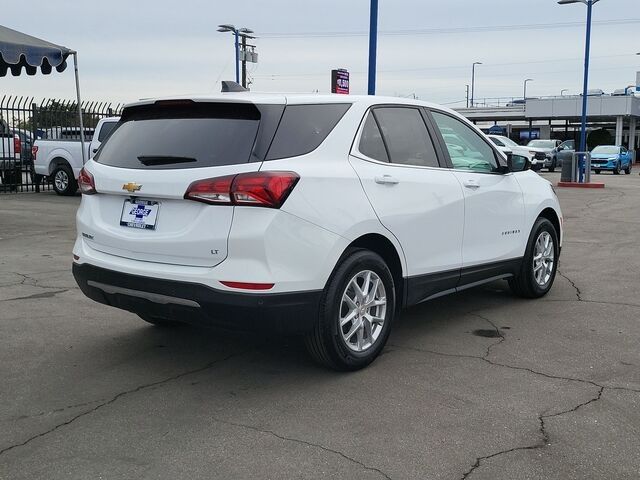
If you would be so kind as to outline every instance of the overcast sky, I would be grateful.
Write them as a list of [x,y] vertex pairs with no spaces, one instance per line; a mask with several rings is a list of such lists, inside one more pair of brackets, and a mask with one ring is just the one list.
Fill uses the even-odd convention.
[[[328,92],[330,85],[330,69],[342,67],[351,71],[351,93],[366,93],[368,42],[369,0],[278,0],[233,2],[210,0],[184,0],[177,2],[150,0],[69,1],[24,0],[4,2],[1,24],[78,50],[83,98],[127,103],[138,98],[188,93],[210,93],[219,91],[221,79],[234,79],[233,35],[215,32],[221,22],[255,30],[259,64],[249,66],[254,91]],[[378,94],[409,95],[441,103],[463,101],[474,60],[485,63],[476,69],[476,98],[521,96],[523,79],[534,78],[528,87],[528,96],[558,95],[563,88],[577,94],[581,89],[586,7],[581,4],[558,6],[556,0],[379,0]],[[603,0],[594,6],[591,87],[610,91],[633,84],[640,65],[640,11],[639,0]],[[62,74],[32,77],[0,77],[1,93],[43,97],[74,98],[72,67]]]

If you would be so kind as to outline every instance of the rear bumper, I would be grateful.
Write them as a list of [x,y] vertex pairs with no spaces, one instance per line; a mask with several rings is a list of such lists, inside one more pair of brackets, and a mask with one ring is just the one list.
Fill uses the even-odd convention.
[[302,334],[311,330],[317,318],[320,299],[322,291],[310,291],[289,293],[255,294],[239,293],[217,290],[201,284],[160,279],[128,274],[101,268],[86,263],[81,265],[74,263],[72,268],[75,279],[84,294],[95,301],[138,314],[152,316],[204,326],[216,327],[231,330],[273,332],[280,334]]

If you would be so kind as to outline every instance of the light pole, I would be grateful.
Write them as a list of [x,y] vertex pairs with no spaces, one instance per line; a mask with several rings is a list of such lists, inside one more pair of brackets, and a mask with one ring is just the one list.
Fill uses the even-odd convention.
[[474,103],[475,85],[475,66],[478,65],[482,65],[482,62],[474,62],[472,65],[472,72],[471,93],[471,107],[474,107]]
[[466,108],[469,108],[469,97],[470,87],[467,83],[466,88]]
[[376,87],[376,67],[377,45],[377,34],[378,12],[378,0],[371,0],[370,7],[370,18],[369,41],[368,81],[368,95],[375,95]]
[[524,80],[523,95],[523,99],[526,103],[526,101],[527,95],[526,97],[527,89],[527,83],[531,81],[533,81],[534,80],[529,78]]
[[[580,147],[580,152],[585,152],[586,148],[586,131],[588,96],[588,83],[589,65],[591,32],[592,6],[600,0],[559,0],[558,4],[562,5],[578,3],[584,3],[587,7],[586,34],[585,49],[584,72],[584,77],[582,111]],[[583,183],[584,179],[583,164],[584,166],[584,155],[580,155],[578,168],[579,172],[579,183]]]
[[246,36],[251,33],[253,33],[253,31],[247,28],[243,28],[237,29],[234,25],[228,24],[221,24],[217,30],[219,32],[232,32],[234,35],[235,61],[235,79],[236,83],[240,84],[240,71],[239,67],[240,59],[239,37],[242,36],[244,41]]

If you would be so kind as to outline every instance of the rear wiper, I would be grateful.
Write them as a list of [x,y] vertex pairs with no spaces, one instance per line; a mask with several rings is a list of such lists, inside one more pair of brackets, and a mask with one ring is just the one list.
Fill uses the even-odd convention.
[[192,163],[198,161],[194,158],[189,157],[169,156],[162,156],[154,155],[152,156],[137,156],[138,159],[144,166],[165,165],[184,163]]

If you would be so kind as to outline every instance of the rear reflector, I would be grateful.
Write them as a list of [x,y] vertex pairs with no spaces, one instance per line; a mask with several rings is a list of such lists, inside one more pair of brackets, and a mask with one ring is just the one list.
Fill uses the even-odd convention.
[[34,161],[36,161],[37,154],[39,147],[35,145],[33,146],[32,147],[32,156]]
[[299,179],[298,173],[292,172],[265,171],[267,172],[256,172],[244,173],[232,176],[228,176],[205,179],[194,182],[189,186],[184,196],[185,199],[193,200],[211,204],[257,206],[272,208],[280,208],[295,186]]
[[242,289],[251,290],[268,290],[274,287],[274,283],[251,283],[243,282],[225,281],[221,281],[222,284],[230,288]]
[[78,179],[78,185],[80,190],[82,194],[89,195],[96,194],[97,192],[95,187],[95,183],[93,175],[89,172],[82,168],[79,174]]

